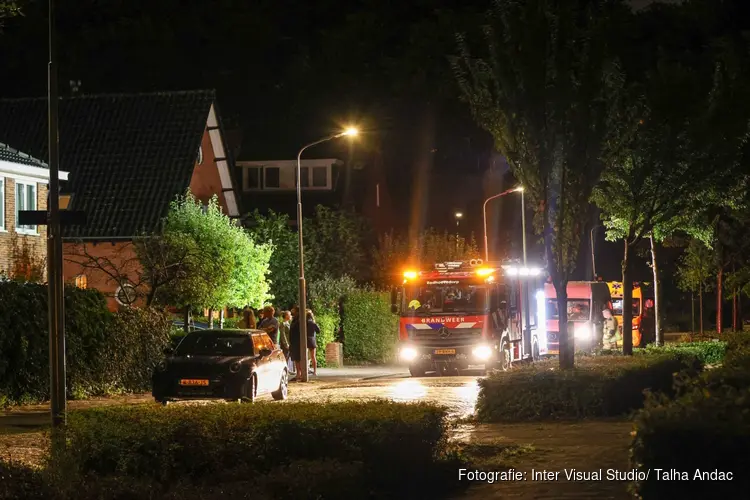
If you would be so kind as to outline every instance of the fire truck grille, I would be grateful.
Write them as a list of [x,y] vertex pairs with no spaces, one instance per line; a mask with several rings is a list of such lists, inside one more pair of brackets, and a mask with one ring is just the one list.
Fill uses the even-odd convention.
[[481,337],[482,331],[481,329],[452,329],[447,331],[451,334],[447,336],[441,336],[438,330],[417,330],[411,332],[411,338],[417,340],[431,340],[449,342],[457,340],[469,340]]

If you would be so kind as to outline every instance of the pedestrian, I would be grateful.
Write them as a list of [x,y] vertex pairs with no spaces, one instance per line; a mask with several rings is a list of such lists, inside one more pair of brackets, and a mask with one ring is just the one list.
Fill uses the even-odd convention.
[[307,323],[307,339],[308,357],[312,365],[312,369],[309,373],[317,376],[317,361],[316,357],[317,341],[317,336],[320,332],[320,328],[316,323],[312,311],[308,308],[306,317]]
[[621,340],[617,319],[614,316],[609,308],[606,307],[602,312],[604,318],[603,331],[603,337],[602,341],[604,349],[613,350],[617,349],[617,342]]
[[287,364],[288,373],[295,373],[294,365],[290,358],[290,335],[291,311],[283,311],[281,315],[281,322],[279,326],[280,338],[280,344],[281,348],[284,353]]
[[290,350],[291,358],[296,368],[296,377],[290,381],[296,381],[302,372],[301,371],[301,350],[300,335],[299,312],[299,307],[295,305],[292,307],[291,312],[292,319],[290,325],[289,331],[290,339]]
[[258,326],[259,329],[265,331],[271,339],[276,349],[280,349],[279,340],[279,326],[278,321],[275,317],[275,309],[270,305],[266,305],[262,311],[262,318]]
[[255,329],[257,325],[256,318],[254,313],[252,309],[248,307],[246,307],[243,312],[243,316],[238,325],[238,329]]

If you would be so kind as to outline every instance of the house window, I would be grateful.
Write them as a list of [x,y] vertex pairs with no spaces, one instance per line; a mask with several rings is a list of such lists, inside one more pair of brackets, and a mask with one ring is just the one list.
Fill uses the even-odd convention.
[[[301,181],[301,185],[303,188],[308,187],[309,187],[309,168],[307,167],[301,167],[300,172]],[[295,181],[295,188],[296,186],[296,179]]]
[[86,289],[87,287],[87,276],[82,274],[75,277],[74,283],[76,287],[82,289]]
[[327,179],[327,167],[314,167],[312,170],[312,187],[327,187],[328,184]]
[[278,167],[266,167],[265,170],[265,177],[264,188],[280,188],[280,172]]
[[5,230],[5,182],[4,178],[0,177],[0,231]]
[[260,174],[262,169],[259,167],[249,167],[245,169],[245,190],[256,190],[261,188],[260,179]]
[[16,209],[16,227],[18,232],[36,234],[37,228],[35,225],[18,225],[18,219],[19,211],[31,211],[36,210],[36,184],[26,183],[18,181],[16,183],[16,201],[15,205]]

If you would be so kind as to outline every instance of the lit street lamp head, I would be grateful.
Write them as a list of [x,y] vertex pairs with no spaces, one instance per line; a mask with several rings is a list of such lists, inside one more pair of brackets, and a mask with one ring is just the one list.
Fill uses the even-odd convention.
[[353,137],[358,135],[358,129],[353,127],[349,127],[341,134],[345,136]]
[[456,212],[455,214],[455,218],[459,219],[463,217],[463,213],[459,212]]
[[524,191],[524,187],[522,186],[520,186],[515,189],[516,192],[522,192]]

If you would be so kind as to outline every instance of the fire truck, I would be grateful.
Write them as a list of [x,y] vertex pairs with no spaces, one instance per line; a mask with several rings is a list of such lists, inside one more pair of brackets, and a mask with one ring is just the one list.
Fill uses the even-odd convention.
[[428,372],[444,375],[468,369],[486,372],[494,368],[509,369],[512,363],[537,359],[547,353],[544,285],[541,269],[521,267],[515,263],[485,263],[479,259],[466,262],[448,262],[435,265],[434,269],[420,271],[410,270],[403,273],[403,284],[391,291],[392,311],[399,315],[399,358],[408,363],[411,375],[418,378]]

